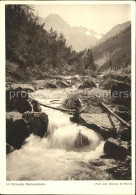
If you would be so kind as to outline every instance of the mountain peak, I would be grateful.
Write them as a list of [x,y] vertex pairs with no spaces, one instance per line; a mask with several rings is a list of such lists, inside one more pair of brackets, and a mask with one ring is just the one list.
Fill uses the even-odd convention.
[[47,16],[46,19],[50,18],[52,19],[56,18],[54,19],[58,18],[56,19],[61,19],[62,21],[62,18],[57,14],[51,14]]
[[59,35],[60,33],[64,34],[68,46],[72,46],[74,50],[79,51],[86,49],[84,48],[89,48],[95,45],[98,40],[98,39],[95,35],[94,31],[90,30],[89,30],[85,27],[79,26],[81,27],[74,26],[76,27],[71,27],[62,17],[57,14],[51,14],[45,18],[44,23],[45,21],[45,27],[44,25],[45,30],[49,31],[51,28],[52,27]]
[[61,18],[58,14],[51,14],[47,16],[44,21],[45,23],[45,30],[47,30],[47,31],[51,29],[51,27],[59,33],[61,33],[62,29],[64,29],[64,31],[65,31],[70,28],[70,27],[66,21]]

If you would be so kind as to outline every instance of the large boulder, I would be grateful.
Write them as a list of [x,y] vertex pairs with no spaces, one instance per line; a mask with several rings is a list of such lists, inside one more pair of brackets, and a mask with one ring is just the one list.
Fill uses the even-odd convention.
[[101,89],[110,90],[113,85],[117,83],[115,82],[119,82],[118,81],[111,78],[109,78],[105,80],[100,80],[99,85]]
[[91,144],[91,142],[88,138],[88,137],[84,135],[79,132],[77,135],[77,136],[74,142],[74,147],[78,149],[78,148],[82,148]]
[[32,107],[31,104],[28,99],[28,92],[24,91],[22,91],[22,90],[18,88],[18,89],[16,88],[15,90],[9,89],[6,91],[6,111],[19,111],[21,113],[28,111],[32,111]]
[[129,141],[127,142],[131,141],[131,128],[125,128],[121,130],[120,134],[121,140],[125,141]]
[[114,98],[119,97],[119,98],[124,97],[127,96],[125,97],[130,97],[131,93],[130,95],[131,91],[131,85],[127,84],[128,83],[120,82],[119,81],[115,83],[111,88],[111,96]]
[[128,84],[123,82],[116,82],[116,84],[112,85],[111,90],[111,96],[113,100],[115,100],[120,103],[129,108],[131,108],[131,85]]
[[29,135],[30,133],[29,128],[25,120],[21,118],[22,117],[18,114],[13,115],[15,114],[11,115],[13,116],[7,115],[6,122],[6,140],[7,144],[11,145],[12,146],[17,149],[21,148],[22,145],[24,141]]
[[30,132],[41,137],[43,137],[47,131],[48,123],[48,117],[45,113],[39,112],[25,112],[22,116],[27,122],[28,126],[29,124]]
[[33,108],[29,100],[21,100],[18,104],[17,110],[21,113],[23,113],[27,111],[32,111]]
[[115,111],[115,115],[116,114],[121,118],[127,122],[129,122],[131,119],[131,114],[126,111]]
[[104,145],[104,152],[109,156],[112,158],[117,159],[115,160],[120,160],[122,161],[126,159],[127,155],[127,150],[126,146],[122,145],[120,145],[119,141],[115,139],[111,138],[110,138],[107,140],[106,141]]
[[41,108],[39,102],[35,100],[31,100],[31,103],[33,107],[33,111],[36,112],[41,112],[42,109]]
[[[81,113],[80,116],[81,116],[80,123],[81,123],[91,129],[92,129],[97,132],[105,139],[107,139],[111,137],[115,138],[117,137],[117,133],[113,128],[111,125],[111,124],[107,116],[107,114],[103,113],[99,114],[95,114]],[[121,124],[117,122],[116,119],[113,118],[114,125],[115,123],[116,125],[116,129]]]
[[82,84],[77,88],[80,89],[91,88],[96,87],[96,84],[91,80],[87,81],[89,80],[87,80],[82,83],[84,84]]

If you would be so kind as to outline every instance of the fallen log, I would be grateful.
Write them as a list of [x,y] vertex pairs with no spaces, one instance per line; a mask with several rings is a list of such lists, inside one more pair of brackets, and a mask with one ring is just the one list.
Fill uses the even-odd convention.
[[116,131],[116,128],[113,121],[112,120],[110,113],[110,112],[107,113],[108,117],[108,118],[112,126],[114,131]]
[[40,105],[45,107],[50,108],[56,110],[57,110],[64,112],[68,112],[66,113],[71,114],[74,115],[72,114],[76,111],[75,110],[71,110],[59,108],[54,107],[43,104],[39,102]]
[[116,118],[123,124],[129,128],[131,127],[131,125],[125,121],[116,114],[109,108],[108,107],[108,106],[101,102],[100,105],[101,106],[105,109],[112,115]]

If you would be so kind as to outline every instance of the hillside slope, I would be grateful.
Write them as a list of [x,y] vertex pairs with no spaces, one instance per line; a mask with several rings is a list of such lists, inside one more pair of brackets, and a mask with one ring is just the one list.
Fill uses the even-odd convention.
[[105,41],[110,38],[114,37],[115,36],[129,27],[130,27],[131,23],[132,22],[128,21],[126,22],[125,22],[121,24],[119,24],[115,26],[102,37],[97,43],[98,44],[99,44]]
[[39,18],[32,13],[33,6],[28,5],[6,5],[6,57],[7,62],[6,65],[6,76],[8,81],[34,79],[41,79],[47,76],[57,74],[63,74],[65,75],[81,73],[83,74],[87,69],[90,70],[95,69],[95,65],[93,61],[92,53],[90,49],[79,52],[73,51],[72,48],[67,46],[65,37],[61,34],[57,33],[51,29],[49,32],[44,29],[44,23],[39,23]]
[[[128,26],[126,25],[127,26],[126,28],[115,35],[111,37],[106,39],[105,41],[101,42],[95,47],[93,49],[93,55],[95,63],[101,68],[99,69],[105,69],[110,68],[115,70],[120,68],[122,67],[126,67],[131,64],[131,27],[129,24]],[[106,34],[109,35],[109,33]]]

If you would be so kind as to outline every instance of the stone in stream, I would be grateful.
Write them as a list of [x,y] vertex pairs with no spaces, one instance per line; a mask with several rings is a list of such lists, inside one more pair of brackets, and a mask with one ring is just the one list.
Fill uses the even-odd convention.
[[115,158],[113,159],[124,161],[126,159],[127,155],[127,150],[126,146],[120,145],[119,141],[116,139],[110,138],[107,140],[106,141],[104,145],[104,152],[112,158]]
[[125,128],[121,130],[120,133],[121,140],[125,141],[129,141],[127,142],[131,141],[131,128]]
[[33,107],[33,111],[36,112],[41,112],[42,109],[41,108],[39,102],[35,100],[31,100],[31,103]]
[[101,80],[99,83],[99,85],[101,89],[110,90],[112,86],[118,82],[117,80],[110,78],[105,79],[107,80]]
[[62,87],[60,88],[65,88],[70,87],[70,84],[68,82],[60,80],[57,81],[57,86]]
[[74,143],[74,147],[77,148],[81,148],[85,146],[87,146],[91,144],[91,141],[87,138],[88,137],[84,135],[79,132]]
[[116,114],[121,118],[127,122],[129,122],[131,119],[131,114],[126,111],[115,111],[114,113]]
[[28,126],[29,124],[30,132],[33,133],[35,135],[37,135],[41,137],[43,137],[47,131],[48,123],[48,117],[45,113],[39,112],[25,112],[22,116],[27,122]]
[[111,91],[111,96],[114,101],[116,101],[121,104],[128,108],[131,108],[131,85],[127,84],[128,83],[120,82],[119,81],[117,82],[113,85],[112,84]]
[[21,113],[28,111],[32,111],[32,107],[30,102],[28,100],[28,92],[24,91],[21,91],[23,90],[19,88],[15,89],[8,89],[6,92],[6,111],[19,111]]
[[82,84],[77,88],[80,89],[91,88],[96,87],[96,84],[91,80],[89,81],[84,81],[83,84]]
[[[111,124],[107,116],[108,115],[104,113],[98,114],[93,114],[83,113],[81,114],[80,115],[80,119],[79,123],[82,125],[86,126],[86,127],[95,131],[101,135],[104,139],[107,139],[111,137],[115,138],[117,137],[117,133],[116,132],[111,125]],[[114,122],[116,122],[115,124],[117,125],[116,119]]]
[[54,83],[47,83],[46,86],[48,88],[57,88],[57,85]]
[[29,128],[25,120],[21,118],[21,115],[17,113],[13,112],[15,113],[9,114],[7,112],[6,125],[6,140],[7,144],[11,145],[12,146],[17,149],[21,148],[22,145],[24,141],[29,135],[30,133]]
[[27,111],[32,111],[33,108],[31,104],[28,100],[24,100],[22,99],[19,103],[17,109],[20,113],[23,113]]

